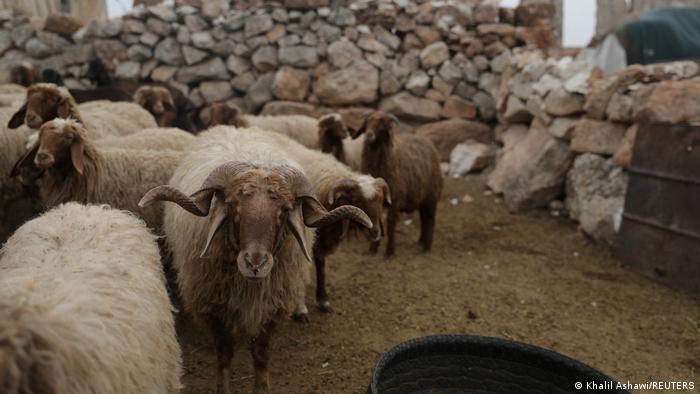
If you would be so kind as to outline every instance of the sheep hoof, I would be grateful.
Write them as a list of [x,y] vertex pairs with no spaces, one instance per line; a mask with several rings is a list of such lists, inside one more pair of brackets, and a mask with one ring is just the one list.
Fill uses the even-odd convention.
[[394,256],[395,257],[393,253],[389,254],[387,253],[386,255],[385,253],[384,260],[388,261],[393,260]]
[[334,311],[332,307],[331,306],[329,301],[321,301],[323,302],[319,302],[318,306],[320,311],[323,313],[334,313]]
[[304,324],[308,324],[310,321],[308,315],[308,313],[293,313],[292,315],[292,319],[297,322]]

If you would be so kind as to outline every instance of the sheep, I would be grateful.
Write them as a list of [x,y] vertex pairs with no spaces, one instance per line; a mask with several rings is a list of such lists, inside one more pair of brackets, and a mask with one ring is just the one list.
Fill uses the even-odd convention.
[[15,84],[0,84],[0,107],[9,107],[16,108],[21,106],[25,99],[26,93],[26,88],[22,86]]
[[[36,215],[40,210],[40,205],[36,199],[32,197],[18,180],[10,178],[10,173],[16,161],[21,158],[26,149],[27,141],[33,131],[25,126],[12,130],[0,130],[0,245],[14,229],[30,218]],[[8,119],[13,114],[9,109],[0,109],[0,119]]]
[[28,87],[33,84],[39,81],[39,77],[33,65],[26,62],[24,62],[13,67],[10,71],[10,82],[21,86]]
[[136,104],[120,102],[96,101],[83,104],[79,107],[66,89],[52,84],[40,83],[31,86],[27,91],[26,100],[24,104],[14,115],[8,123],[8,128],[15,128],[24,123],[31,128],[37,129],[45,122],[55,118],[73,118],[84,124],[94,140],[107,136],[128,135],[143,129],[157,127],[154,119],[149,113]]
[[304,115],[257,116],[246,115],[236,116],[236,126],[241,128],[254,127],[286,135],[296,141],[308,148],[313,149],[318,149],[319,145],[318,136],[318,129],[319,125],[317,119]]
[[[353,171],[330,155],[314,150],[309,149],[281,134],[257,131],[256,139],[275,145],[274,151],[284,153],[301,165],[314,188],[317,197],[328,211],[343,205],[356,206],[367,214],[373,226],[371,230],[364,230],[365,234],[370,241],[377,242],[381,237],[383,210],[392,204],[388,184],[381,178],[375,178],[370,175],[362,174]],[[319,309],[323,312],[332,312],[325,286],[325,262],[327,257],[335,251],[348,232],[349,222],[343,221],[327,227],[316,232],[313,254],[317,277],[316,286],[316,298]],[[303,322],[307,321],[306,306],[302,304],[297,306],[294,318]]]
[[342,206],[328,213],[314,196],[312,187],[300,167],[280,154],[270,154],[274,146],[257,140],[255,133],[226,126],[216,126],[198,137],[197,142],[182,158],[169,183],[149,191],[138,204],[145,207],[155,201],[171,201],[180,206],[167,205],[164,216],[164,230],[178,278],[180,293],[185,308],[197,321],[206,324],[213,334],[217,357],[217,393],[229,393],[229,375],[234,346],[234,335],[250,340],[255,370],[254,393],[267,393],[269,388],[268,369],[268,345],[274,327],[303,292],[312,253],[313,232],[307,227],[323,227],[344,219],[356,221],[367,227],[373,226],[367,216],[356,207]]
[[242,127],[247,127],[248,125],[247,121],[243,118],[243,114],[239,107],[229,102],[215,102],[202,109],[199,116],[201,123],[199,126],[199,130],[207,129],[216,125],[228,125]]
[[165,86],[151,85],[139,87],[133,95],[133,101],[145,109],[155,117],[157,124],[161,127],[176,127],[193,132],[197,131],[190,120],[192,104],[183,95],[174,89]]
[[181,389],[181,354],[176,336],[171,305],[166,292],[155,236],[148,231],[142,222],[128,213],[99,206],[86,206],[70,203],[58,207],[23,225],[8,241],[0,253],[0,383],[0,393],[176,393]]
[[127,136],[102,138],[96,142],[98,146],[109,148],[113,148],[137,150],[141,150],[145,149],[183,151],[191,146],[194,142],[195,136],[183,130],[176,128],[162,128],[148,128]]
[[37,180],[40,198],[45,208],[51,208],[59,204],[71,201],[100,204],[108,204],[114,207],[131,211],[143,218],[154,231],[160,229],[162,221],[162,210],[156,207],[140,208],[137,204],[141,195],[154,186],[167,182],[182,153],[168,150],[131,150],[104,148],[88,138],[85,127],[76,120],[58,118],[42,124],[37,142],[17,161],[10,176],[18,176],[23,169],[36,167],[42,172]]
[[323,152],[332,154],[339,162],[346,164],[356,171],[361,171],[362,148],[364,143],[364,136],[360,136],[356,139],[350,138],[347,128],[339,114],[329,114],[319,118],[318,139],[318,143],[319,149]]
[[[421,232],[419,241],[426,252],[430,250],[432,245],[436,211],[441,194],[443,183],[438,153],[432,143],[424,137],[408,134],[396,135],[395,130],[399,121],[392,115],[378,110],[366,116],[363,126],[351,132],[353,139],[365,134],[362,155],[362,172],[385,179],[388,184],[392,199],[392,203],[387,215],[387,237],[386,258],[392,257],[395,253],[395,230],[399,212],[419,211],[421,220]],[[371,248],[371,252],[376,252],[379,245],[376,241]]]

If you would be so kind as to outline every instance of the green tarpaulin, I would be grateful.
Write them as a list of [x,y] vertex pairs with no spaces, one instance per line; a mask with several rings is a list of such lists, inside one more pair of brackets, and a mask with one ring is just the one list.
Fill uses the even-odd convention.
[[637,21],[626,23],[616,32],[627,54],[627,64],[646,64],[687,59],[700,59],[700,8],[681,7],[675,8],[660,8],[646,13]]

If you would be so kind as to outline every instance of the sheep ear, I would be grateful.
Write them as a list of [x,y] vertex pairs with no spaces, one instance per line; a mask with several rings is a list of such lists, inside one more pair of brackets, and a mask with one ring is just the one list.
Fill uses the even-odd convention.
[[202,258],[207,256],[214,237],[223,226],[228,216],[227,211],[219,202],[218,197],[214,197],[212,202],[213,206],[212,208],[213,212],[211,214],[212,218],[211,225],[208,231],[206,242],[203,250],[199,257]]
[[57,109],[57,117],[67,119],[67,118],[71,117],[72,113],[70,104],[68,98],[63,97],[60,102]]
[[312,260],[312,252],[310,248],[310,244],[307,240],[304,231],[305,227],[303,215],[303,202],[301,202],[289,213],[287,222],[288,222],[290,231],[296,239],[306,258],[310,263]]
[[27,110],[27,103],[24,103],[21,107],[12,117],[9,121],[8,124],[8,128],[13,129],[15,129],[22,125],[24,122]]
[[72,163],[75,169],[80,175],[84,175],[84,142],[80,139],[76,139],[71,145],[71,157]]
[[17,177],[20,173],[21,169],[32,165],[34,158],[38,152],[39,146],[39,140],[37,140],[32,147],[27,150],[24,154],[15,164],[12,169],[10,173],[11,178]]

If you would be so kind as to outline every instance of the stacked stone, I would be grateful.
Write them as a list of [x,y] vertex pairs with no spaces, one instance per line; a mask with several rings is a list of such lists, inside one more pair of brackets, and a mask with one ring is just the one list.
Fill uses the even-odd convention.
[[627,179],[625,168],[629,166],[635,135],[639,122],[670,123],[689,123],[700,120],[700,111],[694,98],[700,85],[700,79],[693,79],[700,71],[696,62],[679,62],[647,66],[633,65],[605,78],[583,60],[583,54],[576,59],[565,57],[559,59],[545,58],[541,51],[515,51],[509,69],[505,71],[498,97],[499,123],[496,134],[503,147],[498,151],[495,169],[488,176],[488,186],[495,192],[502,193],[506,204],[513,211],[548,206],[557,212],[564,207],[585,233],[596,239],[613,244],[623,210]]
[[234,10],[229,1],[207,0],[197,2],[183,1],[146,8],[138,7],[122,18],[93,23],[64,35],[33,28],[27,21],[0,16],[5,29],[0,32],[0,54],[5,53],[0,65],[9,66],[28,59],[40,67],[53,67],[63,73],[72,88],[87,85],[85,63],[92,52],[107,64],[118,78],[167,82],[180,89],[198,106],[221,100],[234,100],[248,112],[312,112],[323,106],[337,107],[367,105],[390,111],[407,120],[422,121],[457,118],[491,121],[497,115],[493,96],[498,90],[500,75],[513,47],[537,42],[532,25],[541,26],[541,16],[528,8],[521,11],[502,9],[490,4],[476,5],[461,1],[449,1],[416,3],[410,0],[355,1],[330,8],[328,0],[288,0],[284,3],[237,3]]

